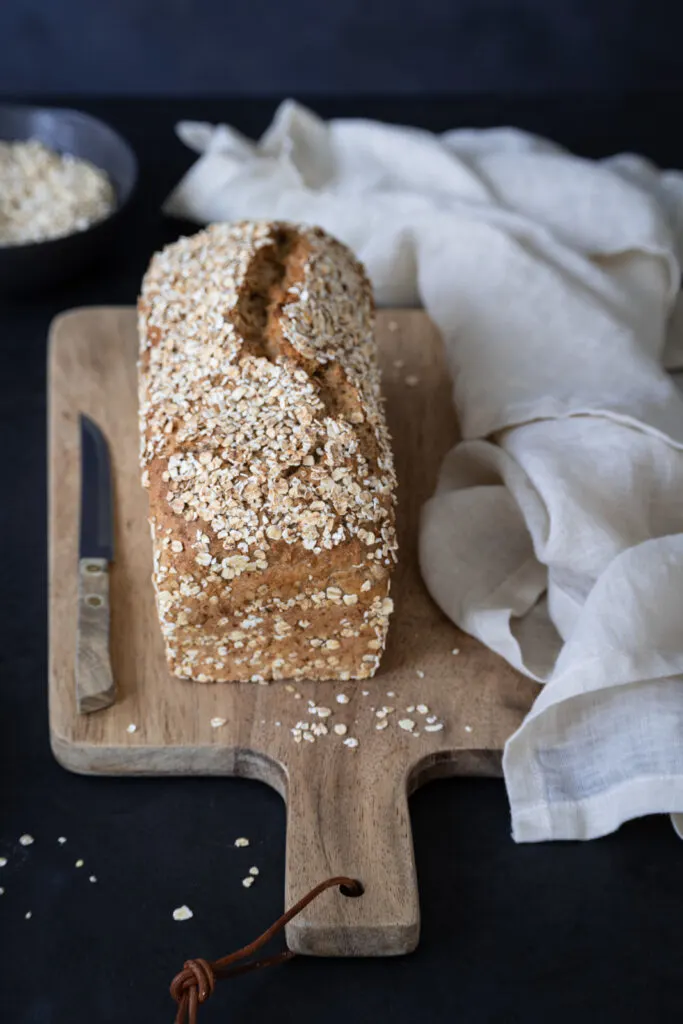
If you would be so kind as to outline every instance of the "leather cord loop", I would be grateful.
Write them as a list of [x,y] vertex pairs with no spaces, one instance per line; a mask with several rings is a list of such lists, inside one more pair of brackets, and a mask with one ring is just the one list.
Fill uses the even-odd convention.
[[293,919],[324,891],[337,886],[348,896],[360,896],[363,892],[363,886],[358,880],[343,876],[336,876],[319,884],[287,911],[259,937],[235,952],[215,961],[210,962],[200,958],[187,960],[182,969],[174,978],[170,987],[170,992],[178,1007],[174,1024],[197,1024],[198,1008],[212,995],[217,980],[225,979],[284,962],[296,956],[291,950],[285,950],[268,958],[259,960],[247,960],[265,945]]

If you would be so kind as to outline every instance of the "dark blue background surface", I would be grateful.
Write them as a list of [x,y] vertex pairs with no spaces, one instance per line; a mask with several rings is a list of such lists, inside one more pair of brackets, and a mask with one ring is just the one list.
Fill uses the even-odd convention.
[[[236,100],[98,100],[80,96],[71,102],[108,121],[129,139],[141,160],[140,188],[133,202],[136,229],[89,274],[50,294],[0,301],[0,434],[5,440],[0,491],[0,852],[9,862],[0,871],[0,1024],[170,1024],[174,1012],[167,985],[187,957],[225,955],[260,933],[283,909],[285,814],[280,798],[265,786],[238,779],[84,779],[61,770],[50,753],[47,728],[45,339],[51,317],[66,308],[86,304],[133,303],[150,253],[188,226],[161,216],[160,203],[193,158],[172,133],[177,119],[225,120],[251,136],[261,133],[273,115],[273,102]],[[411,957],[381,960],[330,960],[311,958],[221,984],[199,1018],[201,1024],[608,1024],[669,1024],[680,1021],[683,954],[681,844],[663,815],[631,822],[615,834],[593,842],[517,846],[512,842],[503,781],[461,778],[429,785],[410,800],[423,920],[421,945]],[[654,98],[581,99],[317,100],[312,105],[323,116],[362,116],[414,123],[437,131],[462,122],[480,127],[512,122],[549,136],[590,157],[631,148],[664,165],[683,166],[683,134],[671,130],[683,105],[683,93]],[[196,916],[182,925],[172,921],[171,909],[186,902]],[[239,881],[252,863],[262,871],[254,887],[246,891]],[[232,846],[239,834],[252,839],[247,851]],[[16,841],[26,831],[37,841],[26,849]]]
[[381,94],[532,93],[590,91],[628,91],[683,85],[683,62],[680,57],[683,6],[667,0],[376,0],[131,0],[0,0],[0,91],[6,94],[71,92],[186,95]]

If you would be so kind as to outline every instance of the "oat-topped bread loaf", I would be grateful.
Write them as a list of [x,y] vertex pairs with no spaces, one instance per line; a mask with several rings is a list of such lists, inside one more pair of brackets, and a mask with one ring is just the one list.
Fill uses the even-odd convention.
[[169,664],[175,675],[202,681],[252,680],[259,683],[281,678],[360,679],[374,675],[384,646],[392,603],[388,596],[395,554],[394,497],[395,480],[390,443],[383,412],[373,330],[373,297],[366,273],[347,248],[319,229],[282,223],[219,224],[172,244],[154,257],[144,280],[139,305],[140,358],[139,369],[142,479],[149,492],[156,596]]

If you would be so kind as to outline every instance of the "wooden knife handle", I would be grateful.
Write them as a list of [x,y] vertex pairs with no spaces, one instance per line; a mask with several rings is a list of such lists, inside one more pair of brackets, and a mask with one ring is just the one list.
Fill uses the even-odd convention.
[[111,706],[115,700],[115,690],[110,658],[109,635],[110,616],[108,562],[104,559],[82,558],[79,562],[79,593],[76,660],[76,689],[78,713],[91,713]]

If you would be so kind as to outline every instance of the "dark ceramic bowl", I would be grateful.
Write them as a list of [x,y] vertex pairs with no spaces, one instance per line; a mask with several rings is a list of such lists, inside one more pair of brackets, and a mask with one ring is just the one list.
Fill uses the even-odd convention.
[[0,291],[7,293],[35,291],[53,286],[73,276],[109,251],[115,235],[120,228],[123,214],[137,181],[137,161],[128,143],[106,124],[86,114],[71,110],[0,104],[0,140],[11,141],[39,140],[54,150],[86,159],[108,174],[115,191],[117,205],[109,216],[85,230],[43,242],[0,247]]

